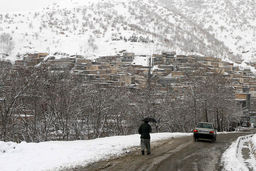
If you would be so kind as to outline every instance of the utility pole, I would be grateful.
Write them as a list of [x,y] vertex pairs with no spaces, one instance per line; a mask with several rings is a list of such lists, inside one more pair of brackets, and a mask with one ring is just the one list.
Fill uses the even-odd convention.
[[151,88],[151,84],[152,72],[151,74],[152,70],[152,56],[153,55],[149,56],[148,63],[148,71],[147,86],[148,90],[152,89]]

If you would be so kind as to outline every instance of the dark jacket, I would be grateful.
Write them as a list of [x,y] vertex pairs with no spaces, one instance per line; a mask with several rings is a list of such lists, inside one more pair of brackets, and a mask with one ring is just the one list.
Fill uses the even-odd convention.
[[140,135],[141,133],[141,137],[140,138],[146,139],[150,139],[150,134],[148,133],[152,132],[152,130],[151,126],[147,123],[143,123],[139,128],[138,132],[139,132]]

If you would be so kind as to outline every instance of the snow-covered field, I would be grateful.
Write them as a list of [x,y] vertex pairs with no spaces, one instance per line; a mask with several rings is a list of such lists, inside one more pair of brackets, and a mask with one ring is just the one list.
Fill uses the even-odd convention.
[[[109,158],[114,156],[118,156],[123,154],[132,150],[136,150],[140,143],[140,137],[138,133],[133,135],[125,136],[118,136],[94,139],[94,140],[65,141],[53,141],[37,143],[28,143],[24,142],[20,143],[8,142],[4,142],[0,141],[0,171],[31,171],[54,170],[59,170],[65,168],[69,168],[81,165],[84,166],[90,163]],[[152,142],[165,139],[191,135],[191,133],[152,133],[151,136],[151,140]]]

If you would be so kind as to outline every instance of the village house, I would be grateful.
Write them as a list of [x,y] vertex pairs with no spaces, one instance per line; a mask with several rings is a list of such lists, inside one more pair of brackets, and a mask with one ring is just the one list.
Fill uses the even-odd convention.
[[243,111],[243,113],[246,117],[247,116],[249,115],[250,107],[250,93],[242,92],[244,93],[236,93],[235,95],[235,99],[237,102],[237,104],[239,107],[240,105]]
[[128,52],[124,53],[123,54],[121,61],[125,63],[130,63],[134,60],[135,54],[133,53],[126,53]]
[[48,53],[35,53],[33,54],[26,54],[24,57],[24,65],[29,67],[30,66],[34,66],[38,64],[42,61],[43,61],[46,56],[48,56]]
[[157,65],[164,64],[164,60],[165,62],[163,55],[155,54],[153,54],[152,59],[152,61],[153,65]]
[[51,59],[47,60],[46,65],[48,65],[50,70],[55,71],[69,70],[70,71],[75,65],[75,63],[76,59],[74,58],[61,58],[59,59]]
[[158,69],[157,67],[153,72],[160,76],[165,76],[169,74],[173,71],[174,71],[174,66],[172,65],[158,65]]
[[[214,73],[219,73],[231,81],[237,93],[244,93],[242,89],[242,85],[246,85],[250,87],[250,93],[252,97],[255,97],[255,77],[251,70],[249,69],[240,70],[238,66],[235,66],[231,63],[223,61],[219,58],[209,57],[178,55],[174,52],[164,52],[161,54],[152,54],[152,61],[153,67],[138,65],[133,65],[132,63],[135,57],[134,53],[123,52],[122,56],[118,55],[114,56],[105,56],[98,58],[94,61],[77,56],[70,58],[55,59],[54,57],[48,59],[46,62],[49,66],[51,70],[59,71],[60,70],[71,70],[73,74],[79,75],[86,80],[101,84],[106,87],[111,86],[125,86],[136,85],[138,89],[147,87],[149,75],[153,76],[158,79],[159,89],[166,90],[166,86],[170,84],[178,86],[175,87],[182,87],[182,85],[177,85],[177,83],[182,81],[186,73],[193,73],[196,71],[203,71],[204,77]],[[34,54],[29,54],[22,60],[17,60],[15,63],[16,66],[32,66],[39,63],[49,54],[45,53],[38,53]],[[237,95],[237,100],[242,99],[242,95]]]

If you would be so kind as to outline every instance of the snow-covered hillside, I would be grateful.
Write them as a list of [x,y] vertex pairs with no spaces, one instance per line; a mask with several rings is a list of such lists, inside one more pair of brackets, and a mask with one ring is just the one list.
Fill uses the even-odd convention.
[[214,38],[223,43],[225,47],[229,48],[231,53],[237,55],[241,55],[242,59],[249,61],[256,61],[256,11],[255,13],[256,4],[255,0],[245,0],[247,1],[239,0],[159,0],[170,10],[174,10],[179,12],[179,14],[193,23],[209,34]]
[[256,6],[253,0],[243,1],[243,5],[240,5],[239,0],[233,1],[226,0],[216,1],[196,0],[198,1],[184,0],[173,0],[166,3],[162,3],[158,0],[143,0],[139,1],[131,0],[64,0],[37,0],[36,3],[29,0],[25,0],[17,4],[15,0],[4,0],[6,5],[0,6],[0,35],[7,32],[12,38],[13,48],[6,50],[0,40],[0,53],[10,53],[11,55],[6,58],[15,59],[16,54],[21,54],[29,52],[46,52],[51,53],[60,52],[70,54],[78,54],[87,57],[94,57],[110,55],[115,55],[120,51],[125,50],[139,54],[147,54],[158,53],[162,51],[175,51],[179,54],[198,54],[233,59],[238,59],[237,55],[242,55],[242,58],[251,59],[255,52],[255,31],[256,27],[255,22],[256,15],[253,10]]

